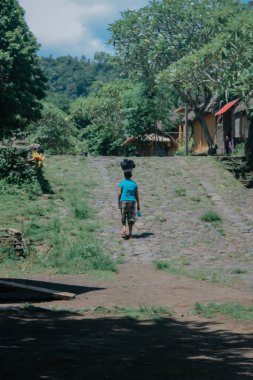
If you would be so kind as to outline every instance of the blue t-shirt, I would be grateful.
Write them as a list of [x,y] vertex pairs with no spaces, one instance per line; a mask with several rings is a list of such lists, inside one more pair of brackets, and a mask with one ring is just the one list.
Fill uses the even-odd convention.
[[120,201],[136,201],[136,191],[138,188],[138,186],[133,180],[129,179],[125,179],[119,184],[119,188],[122,188],[122,192],[121,194]]

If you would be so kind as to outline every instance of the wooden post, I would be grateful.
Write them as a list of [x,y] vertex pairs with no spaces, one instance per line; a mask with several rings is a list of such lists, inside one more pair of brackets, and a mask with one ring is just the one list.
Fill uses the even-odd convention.
[[185,103],[185,154],[187,157],[189,152],[188,143],[188,105],[189,104]]

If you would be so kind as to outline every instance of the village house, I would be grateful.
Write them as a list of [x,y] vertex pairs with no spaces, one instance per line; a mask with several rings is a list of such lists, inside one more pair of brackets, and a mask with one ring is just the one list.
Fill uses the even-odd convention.
[[[246,141],[248,137],[249,123],[249,121],[246,112],[246,108],[245,103],[241,101],[236,106],[233,111],[232,120],[233,129],[234,143],[235,145]],[[249,102],[252,106],[253,104],[253,99],[252,98]]]
[[[188,127],[189,145],[191,150],[193,154],[199,155],[203,154],[207,154],[209,148],[202,128],[198,121],[196,119],[195,112],[189,108],[188,120],[189,124]],[[209,103],[202,115],[207,125],[209,133],[212,138],[216,145],[216,118],[214,114],[215,110],[217,109],[217,105],[216,101],[214,101]],[[184,121],[185,111],[185,107],[180,107],[175,111],[180,114],[182,118],[182,123],[179,125],[178,130],[179,133],[178,138],[180,144],[183,145],[184,143],[185,128]]]
[[[224,142],[227,135],[232,140],[233,148],[240,143],[245,142],[248,136],[248,129],[249,123],[247,117],[245,104],[238,98],[226,104],[220,109],[218,109],[218,102],[214,100],[210,102],[202,115],[207,124],[208,130],[215,146],[218,148],[216,152],[219,156],[225,154],[225,146]],[[194,111],[190,110],[188,116],[189,124],[188,129],[189,143],[193,154],[199,155],[208,153],[209,148],[205,137],[204,132],[199,123],[196,119]],[[185,127],[183,121],[178,127],[179,137],[178,141],[181,146],[184,142],[183,138],[185,131]],[[185,108],[181,107],[175,111],[181,114],[183,119],[185,112]]]
[[173,156],[178,148],[178,144],[174,138],[171,135],[163,133],[162,131],[158,130],[157,133],[147,134],[144,138],[134,137],[130,137],[122,143],[126,146],[131,146],[136,148],[136,154],[140,156],[161,156],[159,157],[168,156]]

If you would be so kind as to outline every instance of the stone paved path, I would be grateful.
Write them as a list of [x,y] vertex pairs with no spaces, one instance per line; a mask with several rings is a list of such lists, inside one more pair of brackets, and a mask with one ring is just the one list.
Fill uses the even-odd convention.
[[[103,227],[101,233],[107,249],[114,257],[120,258],[126,263],[150,263],[156,260],[168,260],[179,273],[186,273],[194,278],[215,281],[241,288],[252,289],[253,269],[253,191],[245,188],[216,162],[210,158],[200,157],[146,158],[135,158],[136,166],[133,177],[139,185],[140,189],[142,217],[138,219],[135,227],[133,239],[125,241],[120,238],[120,217],[116,199],[117,185],[122,178],[122,172],[120,166],[120,158],[110,157],[89,158],[93,173],[93,178],[101,184],[95,191],[96,206],[99,211]],[[211,210],[218,213],[222,219],[222,223],[218,227],[200,220],[202,214]]]

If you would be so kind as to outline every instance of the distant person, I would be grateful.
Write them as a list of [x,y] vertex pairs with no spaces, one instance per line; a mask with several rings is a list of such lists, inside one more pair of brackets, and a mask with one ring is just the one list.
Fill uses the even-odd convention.
[[140,203],[138,189],[138,185],[131,179],[132,175],[132,169],[124,171],[125,180],[121,181],[118,187],[118,206],[121,212],[121,220],[122,224],[121,233],[121,237],[127,237],[127,229],[126,227],[128,223],[129,233],[128,237],[131,238],[132,236],[132,232],[136,217],[136,205],[137,207],[137,211],[140,211]]
[[226,154],[230,156],[232,152],[232,144],[231,139],[227,136],[226,135],[225,142],[225,148]]

